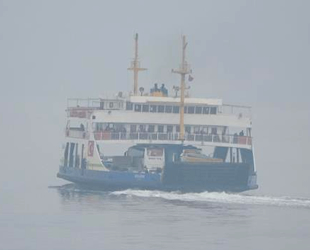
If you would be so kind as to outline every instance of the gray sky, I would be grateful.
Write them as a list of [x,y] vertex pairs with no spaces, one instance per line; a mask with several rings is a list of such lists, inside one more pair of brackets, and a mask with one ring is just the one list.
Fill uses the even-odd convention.
[[310,136],[309,99],[310,32],[309,1],[262,0],[258,1],[245,0],[225,1],[134,1],[6,1],[0,0],[0,95],[1,167],[3,171],[1,176],[7,185],[17,185],[16,179],[31,185],[30,179],[35,177],[38,183],[49,185],[59,182],[55,177],[59,161],[65,119],[66,97],[96,97],[106,92],[112,93],[121,90],[130,90],[132,85],[131,72],[127,72],[133,53],[133,36],[137,31],[140,36],[140,57],[143,65],[149,71],[141,73],[140,84],[148,89],[153,82],[165,82],[168,87],[179,83],[179,77],[171,74],[171,69],[179,66],[181,35],[186,34],[188,38],[188,60],[192,65],[194,80],[192,84],[193,94],[200,97],[220,97],[226,102],[253,106],[255,146],[260,192],[270,194],[292,194],[310,197],[310,186],[309,181],[310,169],[308,156]]

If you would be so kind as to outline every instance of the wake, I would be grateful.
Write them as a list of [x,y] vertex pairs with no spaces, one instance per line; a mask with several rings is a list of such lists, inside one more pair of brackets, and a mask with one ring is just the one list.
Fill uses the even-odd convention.
[[137,197],[148,198],[155,198],[173,201],[198,202],[222,203],[227,204],[238,204],[253,205],[276,206],[299,207],[310,208],[310,199],[287,197],[281,197],[259,196],[240,194],[233,194],[212,192],[192,193],[183,193],[171,192],[155,191],[139,190],[135,190],[127,189],[129,190],[111,192],[110,194],[117,196]]

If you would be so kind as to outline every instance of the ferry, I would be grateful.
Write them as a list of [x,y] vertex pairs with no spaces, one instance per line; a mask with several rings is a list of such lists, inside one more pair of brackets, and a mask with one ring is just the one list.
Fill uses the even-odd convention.
[[138,55],[138,33],[135,38],[135,51],[134,58],[128,70],[133,71],[133,91],[127,94],[120,92],[113,96],[107,97],[80,99],[68,99],[66,112],[67,118],[62,156],[57,176],[68,181],[83,185],[115,190],[132,188],[137,189],[153,189],[173,191],[178,190],[188,192],[213,191],[240,192],[258,188],[253,144],[251,107],[245,106],[225,104],[221,99],[197,98],[191,96],[188,87],[193,78],[190,66],[186,60],[186,52],[187,44],[186,37],[182,35],[182,60],[179,68],[171,71],[181,76],[180,86],[175,86],[155,83],[148,92],[145,87],[138,87],[138,73],[147,69],[141,67]]

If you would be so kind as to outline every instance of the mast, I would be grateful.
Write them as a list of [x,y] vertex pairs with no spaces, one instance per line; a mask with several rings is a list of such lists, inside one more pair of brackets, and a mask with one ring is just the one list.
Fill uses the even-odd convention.
[[184,121],[184,113],[185,85],[185,76],[190,73],[191,73],[190,66],[187,64],[186,59],[186,46],[187,48],[186,36],[183,35],[182,38],[182,61],[179,69],[177,70],[172,70],[173,73],[176,73],[181,75],[180,90],[181,90],[180,99],[180,140],[184,141],[185,139],[184,134],[185,136]]
[[134,59],[131,63],[131,67],[127,69],[130,70],[132,70],[134,74],[134,87],[133,91],[134,95],[137,95],[138,93],[138,75],[139,71],[143,71],[148,69],[144,68],[140,68],[140,62],[138,58],[138,33],[136,33],[135,38],[135,52]]

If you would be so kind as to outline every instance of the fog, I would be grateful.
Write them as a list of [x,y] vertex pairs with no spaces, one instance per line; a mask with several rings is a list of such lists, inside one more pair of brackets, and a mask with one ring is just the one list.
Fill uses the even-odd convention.
[[133,40],[135,32],[139,33],[140,54],[141,64],[149,70],[140,74],[139,85],[149,89],[154,82],[164,82],[170,89],[179,82],[179,76],[171,73],[171,69],[178,67],[180,60],[181,35],[188,35],[188,61],[192,65],[194,80],[191,84],[192,96],[222,98],[225,103],[253,106],[253,128],[256,162],[258,174],[259,193],[271,195],[293,195],[310,197],[310,187],[309,178],[310,170],[308,153],[310,137],[309,98],[310,32],[309,1],[285,1],[281,0],[263,1],[238,0],[232,1],[86,1],[1,1],[0,3],[0,119],[1,142],[0,146],[1,186],[7,189],[31,187],[41,188],[66,183],[56,178],[64,135],[66,99],[72,97],[96,97],[106,93],[132,90],[132,72],[126,72],[133,55]]

